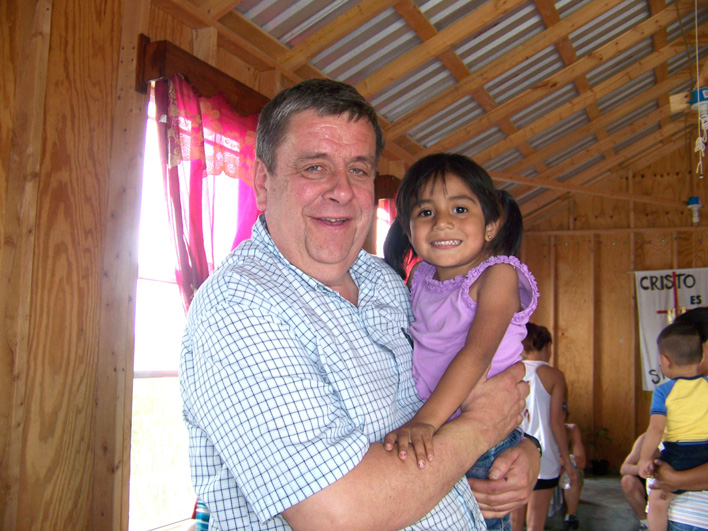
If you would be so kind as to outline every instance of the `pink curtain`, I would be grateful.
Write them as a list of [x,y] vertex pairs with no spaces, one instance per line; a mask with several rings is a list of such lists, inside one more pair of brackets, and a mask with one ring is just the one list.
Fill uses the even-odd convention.
[[219,95],[207,99],[199,96],[180,74],[157,82],[154,88],[159,145],[163,169],[163,177],[170,221],[177,254],[176,278],[182,294],[185,310],[189,305],[195,292],[226,253],[251,235],[251,229],[258,215],[251,180],[251,171],[255,154],[257,115],[242,117],[231,110],[223,96]]

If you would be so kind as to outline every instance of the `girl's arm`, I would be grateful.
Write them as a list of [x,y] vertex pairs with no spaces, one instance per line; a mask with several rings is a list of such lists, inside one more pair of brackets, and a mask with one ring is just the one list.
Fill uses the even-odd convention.
[[667,416],[659,414],[651,414],[649,426],[645,434],[638,464],[638,472],[641,477],[646,478],[650,476],[653,472],[653,464],[654,452],[660,443],[663,435]]
[[426,459],[432,461],[433,453],[432,436],[460,406],[475,385],[486,372],[514,314],[519,310],[520,304],[517,273],[513,266],[506,264],[497,264],[488,268],[472,286],[476,287],[477,309],[475,317],[468,332],[465,344],[449,365],[431,396],[411,420],[397,430],[387,435],[383,442],[388,450],[393,449],[393,443],[398,439],[399,455],[403,460],[407,457],[408,444],[412,442],[419,468],[424,468]]

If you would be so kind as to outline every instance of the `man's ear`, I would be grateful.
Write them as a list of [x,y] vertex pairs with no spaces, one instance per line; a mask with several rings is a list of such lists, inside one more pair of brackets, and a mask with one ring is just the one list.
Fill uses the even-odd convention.
[[262,211],[266,211],[267,201],[267,188],[266,183],[268,178],[266,166],[260,158],[255,158],[252,171],[253,181],[253,186],[255,194],[257,208]]

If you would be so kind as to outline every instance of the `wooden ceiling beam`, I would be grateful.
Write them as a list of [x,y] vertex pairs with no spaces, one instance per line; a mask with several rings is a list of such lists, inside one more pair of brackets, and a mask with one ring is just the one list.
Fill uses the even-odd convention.
[[[615,156],[611,149],[614,145],[618,144],[624,139],[637,134],[655,125],[665,118],[670,116],[670,109],[668,104],[658,109],[621,129],[576,154],[565,159],[542,174],[536,176],[536,179],[542,179],[547,181],[554,180],[573,168],[581,165],[587,161],[600,154],[606,150],[610,150],[611,156]],[[670,127],[669,123],[664,127]],[[680,128],[684,128],[683,123]]]
[[[299,82],[302,78],[293,72],[282,67],[274,57],[253,44],[249,39],[247,35],[242,32],[238,34],[220,22],[213,19],[208,14],[186,0],[152,0],[152,4],[181,20],[193,29],[207,27],[212,27],[216,29],[220,39],[229,43],[238,51],[244,52],[254,59],[253,63],[263,65],[264,69],[275,69],[292,82]],[[254,26],[252,31],[263,32]]]
[[[665,138],[670,137],[684,128],[682,123],[673,122],[669,126],[658,131],[633,144],[613,157],[605,160],[582,172],[572,177],[563,183],[569,185],[585,185],[587,181],[592,180],[616,167],[620,166],[622,162],[654,146]],[[557,188],[550,188],[549,192],[524,203],[520,207],[523,215],[529,214],[559,196],[561,192],[556,192]],[[543,187],[543,183],[535,182],[536,186]],[[679,200],[668,200],[676,205]],[[613,192],[613,196],[618,195]]]
[[683,135],[676,135],[670,138],[668,143],[648,153],[641,153],[622,163],[619,167],[622,169],[627,169],[633,172],[636,172],[648,166],[654,162],[672,153],[678,149],[685,146],[685,140]]
[[393,61],[385,65],[376,72],[356,85],[357,90],[366,98],[370,98],[387,86],[438,55],[523,3],[525,0],[495,0],[497,1],[484,3],[483,5],[437,34],[432,38]]
[[[545,24],[549,27],[560,22],[561,18],[557,10],[555,3],[551,0],[535,0],[535,3]],[[556,46],[558,52],[566,67],[579,60],[569,36],[557,43]],[[575,87],[580,94],[590,91],[591,87],[586,75],[577,78],[574,82]],[[601,113],[596,102],[592,102],[584,109],[591,121],[599,118]],[[595,131],[599,140],[605,138],[607,134],[603,127]]]
[[604,0],[593,2],[566,17],[561,21],[525,42],[520,49],[516,47],[484,67],[474,72],[474,76],[469,77],[440,93],[420,107],[411,111],[394,122],[386,131],[387,137],[394,138],[405,135],[409,131],[452,105],[459,100],[468,95],[474,90],[482,87],[507,71],[527,60],[548,47],[566,38],[567,34],[590,22],[599,15],[621,3],[622,0]]
[[299,43],[280,55],[278,59],[285,68],[295,70],[306,63],[313,57],[333,43],[351,33],[382,12],[400,2],[400,0],[364,0],[359,3]]
[[237,6],[243,2],[243,0],[205,0],[199,5],[199,9],[203,11],[208,15],[217,21],[230,12],[234,10]]
[[618,37],[600,47],[569,66],[509,100],[493,111],[484,115],[422,151],[421,156],[434,152],[453,150],[464,142],[493,126],[502,118],[520,111],[535,102],[551,94],[580,76],[599,66],[603,62],[615,56],[644,39],[650,36],[675,20],[676,16],[675,9],[667,9],[637,25]]
[[[580,139],[592,134],[600,128],[604,128],[617,121],[626,115],[654,100],[660,95],[668,92],[689,80],[687,74],[670,78],[641,93],[630,100],[592,121],[586,125],[573,131],[573,135],[563,135],[556,141],[544,147],[525,159],[507,168],[510,173],[521,174],[535,165],[536,159],[545,160],[565,149]],[[540,130],[545,130],[575,112],[572,100],[530,125],[531,131],[524,129],[520,130],[521,136],[534,136]],[[481,164],[510,149],[514,145],[507,143],[505,138],[504,146],[499,146],[502,142],[475,156],[475,160]],[[597,99],[604,94],[596,94]],[[567,105],[569,109],[564,109]],[[538,126],[534,125],[539,122]]]
[[[437,30],[412,0],[402,0],[394,7],[398,13],[423,41],[429,40],[438,34]],[[440,54],[438,58],[454,77],[459,81],[473,75],[454,50],[448,49]],[[489,112],[499,105],[484,88],[478,88],[471,94],[485,111]],[[513,135],[517,130],[516,126],[508,118],[500,121],[499,126],[506,135]],[[526,155],[531,155],[534,151],[528,144],[522,143],[518,148]],[[537,169],[539,172],[545,170],[545,166],[542,161]]]
[[652,204],[671,206],[683,206],[686,202],[662,197],[644,196],[620,192],[616,192],[598,188],[590,188],[586,186],[562,183],[555,181],[552,182],[546,181],[540,186],[536,179],[511,175],[499,172],[490,172],[490,176],[497,181],[519,183],[524,183],[530,185],[558,191],[612,198],[615,199],[628,200]]

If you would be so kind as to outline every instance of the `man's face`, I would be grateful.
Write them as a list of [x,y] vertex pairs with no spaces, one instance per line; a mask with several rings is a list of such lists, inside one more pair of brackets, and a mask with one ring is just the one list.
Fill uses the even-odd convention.
[[258,207],[265,212],[267,227],[277,247],[290,262],[314,278],[331,287],[341,280],[351,266],[363,244],[372,222],[374,209],[375,147],[375,134],[372,124],[366,119],[350,121],[348,116],[319,116],[316,112],[308,110],[291,116],[288,132],[276,152],[275,170],[270,174],[258,158],[254,165],[254,183]]

